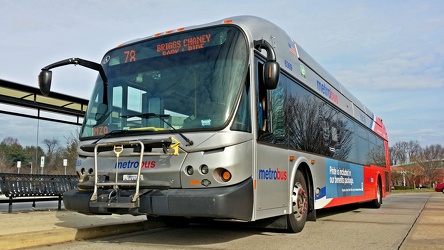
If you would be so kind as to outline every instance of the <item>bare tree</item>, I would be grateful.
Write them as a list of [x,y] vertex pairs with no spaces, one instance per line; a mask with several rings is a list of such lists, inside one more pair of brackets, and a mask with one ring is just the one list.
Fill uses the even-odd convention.
[[406,150],[407,157],[409,162],[416,161],[414,160],[421,156],[422,148],[419,142],[416,140],[417,141],[412,141],[408,142]]
[[60,148],[59,149],[60,142],[57,138],[53,138],[51,139],[44,139],[43,142],[46,146],[47,147],[47,151],[45,161],[45,170],[47,173],[54,172],[59,172],[57,166],[57,164],[60,160],[59,154]]
[[407,161],[407,157],[406,153],[407,151],[407,147],[408,143],[403,141],[399,141],[401,142],[396,142],[391,148],[391,158],[393,159],[394,165],[406,163]]
[[56,150],[59,145],[60,142],[59,141],[57,138],[54,138],[50,139],[44,139],[43,142],[46,145],[47,149],[47,154],[49,155],[53,154],[55,150]]
[[[69,136],[65,137],[66,145],[64,149],[63,147],[63,159],[67,159],[68,163],[67,168],[67,174],[72,174],[75,172],[75,168],[77,159],[77,149],[79,144],[79,140],[77,135],[72,132],[71,132]],[[78,130],[76,130],[76,131],[78,135]]]
[[10,146],[16,144],[20,144],[17,138],[9,137],[7,137],[3,139],[1,143],[2,144],[7,145],[5,146]]
[[413,161],[421,154],[422,149],[418,141],[409,141],[411,142],[399,141],[401,142],[397,142],[392,146],[391,151],[391,157],[396,165],[397,164],[402,164],[409,163]]
[[417,164],[422,168],[423,172],[423,174],[427,177],[429,182],[429,186],[431,186],[431,182],[432,183],[438,169],[442,167],[442,160],[444,157],[444,149],[440,144],[436,144],[434,145],[427,146],[422,150],[421,150],[420,154],[414,156],[414,159]]

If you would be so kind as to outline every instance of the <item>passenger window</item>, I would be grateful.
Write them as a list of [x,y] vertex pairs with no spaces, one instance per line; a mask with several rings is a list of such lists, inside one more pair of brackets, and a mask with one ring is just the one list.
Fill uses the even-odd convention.
[[[268,100],[267,91],[264,85],[263,78],[262,74],[258,74],[258,93],[257,97],[258,103],[258,123],[259,131],[262,132],[267,132],[269,131],[268,120],[269,122],[268,115]],[[263,64],[262,63],[258,63],[258,72],[262,72],[263,68]]]
[[250,97],[249,99],[250,89],[249,84],[250,80],[248,77],[242,94],[241,101],[234,120],[231,130],[238,131],[250,132],[252,131],[251,126],[251,120]]

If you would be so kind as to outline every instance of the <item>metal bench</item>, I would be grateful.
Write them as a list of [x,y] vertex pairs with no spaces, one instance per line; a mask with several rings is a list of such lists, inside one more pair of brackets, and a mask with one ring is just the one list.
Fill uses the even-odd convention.
[[12,203],[23,202],[31,202],[33,203],[32,207],[35,208],[35,202],[40,201],[53,201],[58,200],[58,210],[61,210],[61,204],[64,192],[77,188],[78,178],[76,175],[54,175],[24,174],[0,173],[0,191],[9,199],[1,199],[0,203],[9,203],[8,213],[12,213]]

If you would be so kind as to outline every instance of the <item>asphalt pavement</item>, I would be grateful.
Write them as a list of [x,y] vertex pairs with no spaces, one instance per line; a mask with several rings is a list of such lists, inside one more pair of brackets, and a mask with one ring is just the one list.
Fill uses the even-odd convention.
[[[161,223],[148,222],[145,216],[117,215],[86,215],[64,210],[59,211],[55,210],[50,211],[46,210],[36,210],[34,211],[22,211],[10,213],[4,212],[0,213],[0,245],[2,249],[14,249],[38,246],[50,245],[69,241],[90,239],[100,237],[145,230],[165,226]],[[441,193],[433,193],[429,194],[423,194],[430,196],[419,214],[416,221],[402,245],[401,249],[444,249],[444,195]]]

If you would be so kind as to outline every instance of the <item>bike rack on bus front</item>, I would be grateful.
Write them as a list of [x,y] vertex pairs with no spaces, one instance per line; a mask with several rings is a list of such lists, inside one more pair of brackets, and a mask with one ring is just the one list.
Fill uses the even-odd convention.
[[[138,170],[135,182],[119,182],[118,180],[119,168],[115,169],[115,181],[99,181],[99,171],[98,163],[99,153],[112,151],[115,152],[117,164],[121,156],[139,156],[139,166],[142,166],[143,156],[150,155],[148,156],[159,155],[179,155],[178,151],[180,142],[172,137],[164,139],[160,139],[154,140],[150,139],[126,141],[108,142],[107,143],[82,145],[80,148],[86,152],[94,152],[94,178],[93,182],[79,183],[79,187],[82,188],[93,186],[94,190],[90,200],[92,202],[98,202],[98,186],[104,187],[107,186],[114,188],[110,191],[109,198],[115,192],[117,193],[121,187],[128,187],[135,186],[135,191],[131,203],[126,206],[123,204],[113,204],[108,201],[107,207],[116,207],[120,208],[127,207],[134,207],[140,195],[141,167],[138,168]],[[151,181],[149,185],[161,189],[169,189],[169,183]],[[162,148],[163,153],[144,152],[147,147],[152,148]],[[124,152],[124,148],[133,148],[133,152]],[[90,205],[97,206],[92,204]]]

